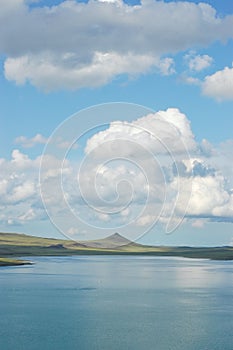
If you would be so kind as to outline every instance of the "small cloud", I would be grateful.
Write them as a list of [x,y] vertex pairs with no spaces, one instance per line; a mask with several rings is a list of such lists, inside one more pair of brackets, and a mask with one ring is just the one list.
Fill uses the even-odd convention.
[[174,66],[175,64],[173,58],[166,57],[168,58],[161,59],[158,64],[158,69],[159,69],[161,74],[166,76],[171,75],[176,73]]
[[80,230],[79,228],[75,227],[70,227],[67,232],[67,235],[76,238],[82,239],[86,237],[87,232],[84,230]]
[[141,216],[137,221],[136,224],[139,226],[146,226],[153,223],[155,221],[155,217],[151,215],[143,215],[145,216]]
[[189,76],[183,76],[182,79],[183,82],[188,84],[191,85],[200,85],[201,83],[201,81],[197,78]]
[[97,215],[98,219],[102,221],[107,222],[110,220],[110,216],[108,214],[102,213],[98,213]]
[[222,70],[218,71],[211,75],[205,77],[204,81],[202,84],[202,90],[203,94],[207,96],[212,97],[219,101],[226,100],[233,100],[233,67],[229,68],[230,67],[226,67]]
[[[20,136],[16,138],[14,142],[17,144],[21,145],[21,147],[26,148],[32,148],[39,144],[43,145],[47,143],[49,139],[40,134],[36,134],[34,137],[30,138],[28,138],[24,136]],[[76,149],[78,148],[78,144],[76,143],[72,144],[71,141],[65,140],[61,138],[59,138],[55,140],[54,143],[57,148],[64,149],[70,149],[68,148]]]
[[206,220],[200,219],[196,219],[198,220],[194,220],[192,223],[192,227],[199,228],[203,228],[206,222],[204,221]]
[[80,233],[80,230],[76,227],[70,227],[68,231],[66,232],[70,235],[76,235]]
[[209,67],[213,62],[213,58],[208,55],[196,55],[196,54],[192,52],[188,54],[184,56],[184,58],[190,70],[195,72],[199,72]]
[[8,226],[15,226],[13,227],[18,226],[22,226],[23,224],[24,223],[16,219],[10,218],[6,220],[7,227]]
[[40,134],[36,134],[34,137],[30,138],[28,138],[24,136],[20,136],[15,139],[15,143],[18,144],[19,144],[24,148],[31,148],[37,145],[38,144],[46,144],[48,139],[43,136]]
[[33,208],[29,208],[25,213],[18,217],[18,219],[22,222],[30,221],[35,220],[36,216],[36,214]]

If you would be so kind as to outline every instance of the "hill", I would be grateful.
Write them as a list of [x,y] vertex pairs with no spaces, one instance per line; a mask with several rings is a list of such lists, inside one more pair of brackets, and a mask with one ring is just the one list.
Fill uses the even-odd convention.
[[82,242],[86,247],[101,248],[109,249],[113,249],[120,248],[126,246],[132,246],[136,247],[143,246],[138,244],[137,244],[120,235],[119,233],[116,233],[114,234],[101,239],[95,240],[86,241]]
[[50,238],[46,238],[31,236],[23,234],[7,233],[0,233],[0,266],[16,265],[29,263],[24,261],[12,259],[13,258],[23,256],[59,256],[82,255],[120,255],[139,255],[162,256],[170,256],[194,258],[202,258],[218,260],[233,260],[233,247],[178,247],[156,246],[150,246],[142,245],[132,242],[124,237],[117,233],[107,237],[98,240],[77,242],[69,240],[61,240]]

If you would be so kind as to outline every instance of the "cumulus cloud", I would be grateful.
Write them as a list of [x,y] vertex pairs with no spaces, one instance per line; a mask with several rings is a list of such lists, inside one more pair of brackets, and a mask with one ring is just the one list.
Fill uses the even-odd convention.
[[[12,151],[11,160],[4,159],[0,159],[0,207],[5,209],[1,211],[0,220],[2,223],[6,223],[10,225],[16,225],[25,223],[34,220],[43,220],[47,217],[40,198],[39,171],[41,160],[41,156],[32,159],[27,155],[16,149]],[[52,178],[59,175],[54,173],[57,162],[54,158],[45,159],[47,171],[46,176]],[[69,172],[68,162],[65,162],[64,172],[65,174]],[[56,192],[54,192],[53,198],[56,200]]]
[[[2,183],[9,183],[11,182],[19,188],[29,189],[32,186],[25,186],[25,183],[31,184],[33,178],[32,174],[35,174],[39,166],[40,162],[40,156],[33,160],[28,157],[28,155],[22,153],[16,149],[12,151],[11,160],[1,159],[0,158],[1,178]],[[21,178],[25,180],[24,185],[20,182]],[[26,173],[29,176],[26,180]],[[5,190],[7,188],[4,186]],[[16,192],[18,191],[13,191]]]
[[[24,0],[10,0],[1,5],[0,38],[0,52],[4,54],[6,58],[4,66],[5,77],[19,84],[23,84],[27,81],[34,85],[47,91],[63,88],[68,89],[75,89],[83,87],[96,87],[107,83],[116,76],[121,74],[136,75],[147,72],[152,69],[166,75],[175,73],[173,58],[168,56],[196,46],[206,46],[217,40],[226,40],[232,37],[232,31],[233,15],[222,18],[218,17],[213,7],[204,3],[197,4],[185,2],[144,1],[140,4],[132,6],[120,1],[90,1],[86,3],[73,1],[63,1],[59,5],[29,8]],[[199,69],[208,63],[209,58],[202,56],[191,63],[195,69]]]
[[[171,182],[171,188],[178,181],[182,182],[182,190],[181,196],[185,199],[187,195],[190,195],[190,182],[192,187],[192,190],[186,212],[186,217],[191,218],[197,218],[199,225],[199,220],[200,218],[212,220],[220,219],[223,221],[233,221],[233,210],[232,201],[233,199],[232,192],[225,178],[220,171],[209,166],[205,159],[191,159],[191,169],[186,167],[185,162],[183,164],[185,170],[179,174],[179,179],[176,175]],[[176,209],[181,212],[185,209],[182,206],[182,199]]]
[[167,57],[167,58],[160,60],[159,64],[157,65],[162,75],[171,75],[175,73],[175,64],[174,59],[170,58]]
[[[93,151],[97,154],[99,146],[106,142],[115,140],[114,146],[119,152],[122,142],[122,138],[133,142],[126,147],[123,143],[125,155],[130,154],[134,151],[130,148],[135,148],[135,143],[143,146],[147,149],[158,153],[181,153],[187,150],[194,151],[197,146],[192,132],[190,123],[186,116],[177,109],[175,108],[170,108],[165,111],[160,111],[153,114],[149,114],[138,119],[132,122],[122,122],[120,121],[112,122],[107,130],[99,132],[87,141],[86,153]],[[106,152],[110,155],[112,151],[111,147],[106,147]],[[106,156],[103,153],[103,148],[100,148],[101,154],[97,155],[102,156]],[[117,140],[119,140],[119,145],[117,145]]]
[[[33,207],[38,201],[38,177],[37,173],[39,165],[39,158],[32,160],[26,155],[21,153],[19,150],[13,150],[11,160],[1,159],[0,162],[0,195],[1,193],[0,205],[5,209],[1,211],[0,218],[0,222],[6,222],[11,225],[21,223],[29,220],[31,216],[27,215],[28,210],[34,211]],[[38,217],[41,216],[41,210],[38,209]]]
[[[116,213],[120,212],[124,209],[119,210],[120,207],[126,209],[128,204],[129,204],[133,201],[137,203],[146,200],[148,188],[147,180],[143,173],[132,164],[130,164],[130,160],[120,162],[123,164],[112,164],[93,167],[94,162],[91,158],[92,167],[83,170],[79,181],[81,191],[88,203],[102,208],[109,209],[109,212]],[[158,190],[157,197],[159,194]],[[98,160],[96,160],[97,164]]]
[[190,53],[184,57],[187,63],[190,70],[192,71],[199,72],[209,67],[213,62],[213,58],[208,55],[198,55],[191,53]]
[[30,138],[28,138],[24,136],[20,136],[15,139],[15,143],[20,145],[25,148],[31,148],[38,144],[46,144],[47,140],[47,138],[46,138],[40,134],[36,134],[34,137]]
[[233,68],[226,67],[222,70],[218,71],[211,75],[205,77],[204,81],[202,84],[202,90],[203,94],[214,98],[220,101],[225,100],[232,100],[233,98]]
[[157,65],[162,71],[166,75],[172,72],[169,62],[156,60],[153,56],[145,55],[137,55],[129,54],[123,55],[113,52],[95,52],[90,62],[80,64],[78,60],[70,65],[69,59],[76,59],[75,54],[68,54],[59,60],[51,55],[44,56],[30,55],[14,58],[8,58],[4,65],[5,75],[8,80],[14,80],[19,86],[28,81],[32,84],[46,91],[56,90],[58,88],[70,89],[72,90],[84,87],[95,87],[106,84],[115,76],[126,73],[130,75],[136,75],[140,73],[145,73],[150,68]]
[[[45,145],[49,140],[49,139],[40,134],[36,134],[34,137],[30,138],[29,138],[25,136],[20,136],[16,138],[14,142],[24,148],[31,148],[41,144],[41,145]],[[64,139],[60,137],[60,138],[54,140],[54,144],[56,148],[63,149],[70,149],[68,148],[76,149],[78,148],[78,144],[76,143],[75,143],[72,145],[71,146],[70,141]]]
[[[158,221],[163,224],[167,225],[172,213],[174,222],[179,223],[179,218],[183,217],[195,227],[201,227],[204,222],[210,221],[233,222],[233,172],[231,164],[233,160],[232,145],[232,139],[214,148],[206,139],[199,146],[195,140],[188,118],[176,108],[146,115],[132,122],[112,122],[106,130],[97,133],[87,141],[84,157],[79,165],[73,158],[64,160],[62,170],[60,159],[48,154],[32,159],[26,154],[16,149],[12,152],[11,159],[0,159],[0,207],[4,209],[0,214],[0,221],[11,225],[22,224],[34,220],[44,220],[46,216],[41,200],[38,177],[41,160],[43,164],[42,179],[46,182],[42,189],[44,202],[52,208],[50,213],[64,224],[67,218],[65,209],[78,216],[85,222],[102,227],[121,227],[129,222],[139,229],[143,229]],[[72,221],[68,220],[65,232],[72,235],[73,230],[69,231],[70,227],[76,227]],[[191,155],[182,148],[185,143]],[[58,155],[61,153],[58,147]]]
[[[200,216],[204,217],[209,216],[214,216],[214,214],[217,210],[218,207],[222,207],[230,201],[230,196],[228,192],[224,188],[224,178],[221,176],[211,176],[197,176],[192,178],[192,194],[188,209],[188,214],[191,216]],[[233,211],[231,209],[231,215],[233,215]]]
[[[139,181],[135,173],[129,180],[132,187],[142,194],[136,200],[142,199],[146,189],[150,192],[149,205],[149,211],[140,216],[137,221],[138,226],[147,225],[157,218],[162,207],[154,204],[159,201],[164,201],[164,191],[166,188],[166,199],[160,220],[166,224],[171,213],[175,207],[174,220],[183,215],[190,220],[196,218],[193,225],[200,225],[200,220],[216,220],[229,221],[233,220],[232,194],[229,180],[230,173],[228,167],[224,170],[229,161],[229,156],[223,157],[224,151],[216,150],[205,138],[199,146],[195,141],[190,124],[186,116],[176,109],[169,109],[166,111],[162,111],[142,117],[130,123],[126,122],[111,122],[109,128],[96,134],[87,141],[86,152],[88,158],[92,153],[96,162],[123,156],[130,162],[135,161],[145,171],[148,181],[147,186]],[[112,170],[106,169],[98,174],[98,178],[103,185],[104,192],[109,191],[108,195],[116,194],[115,183],[120,182],[120,172],[116,168],[113,176]],[[165,178],[160,175],[151,158],[140,152],[139,144],[154,154],[159,160],[160,168]],[[188,158],[184,148],[184,143],[194,157]],[[175,162],[168,161],[165,155],[169,157],[171,155],[175,158]],[[89,187],[90,195],[94,195],[94,191]],[[145,162],[139,162],[142,156]],[[84,177],[87,181],[87,173]],[[223,159],[221,164],[218,160]],[[126,189],[122,192],[127,194]],[[159,136],[160,141],[155,137]],[[177,139],[183,142],[176,142]],[[126,139],[131,142],[126,143]],[[165,143],[166,148],[162,148]]]
[[140,217],[139,218],[136,223],[139,226],[145,226],[149,224],[152,224],[154,220],[154,215],[144,215]]
[[189,84],[190,85],[195,85],[200,86],[201,84],[201,83],[200,79],[192,76],[188,76],[184,74],[181,78],[181,80],[185,83]]
[[[11,170],[12,166],[16,168],[17,169],[22,171],[27,169],[31,169],[35,168],[38,164],[38,158],[36,161],[32,162],[30,158],[26,154],[22,153],[17,149],[16,149],[12,151],[12,159],[10,163],[8,164],[7,168],[9,167]],[[3,164],[5,163],[3,159]]]

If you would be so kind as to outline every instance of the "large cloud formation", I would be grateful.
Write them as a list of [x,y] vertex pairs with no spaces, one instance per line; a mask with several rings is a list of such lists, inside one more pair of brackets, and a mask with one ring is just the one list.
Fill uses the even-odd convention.
[[[4,68],[6,78],[19,84],[23,84],[28,81],[33,85],[47,91],[61,88],[74,89],[85,87],[96,87],[107,83],[119,74],[137,75],[151,70],[165,74],[174,74],[173,60],[169,55],[198,46],[207,46],[218,39],[224,41],[232,37],[233,16],[218,17],[215,10],[210,5],[202,3],[151,1],[143,1],[137,5],[129,5],[121,1],[91,1],[84,3],[68,0],[51,7],[29,7],[24,0],[9,0],[1,4],[0,23],[0,52],[6,56]],[[193,68],[198,69],[209,63],[200,60],[193,62]]]
[[[112,140],[119,140],[119,144],[122,138],[125,138],[141,144],[156,151],[156,153],[165,152],[166,154],[169,150],[173,153],[182,152],[185,150],[194,151],[197,147],[191,128],[190,122],[185,115],[175,108],[170,108],[165,111],[159,111],[156,113],[152,113],[137,119],[131,123],[127,122],[120,122],[118,121],[112,122],[107,130],[98,133],[88,140],[86,148],[87,153],[95,149],[104,142]],[[125,149],[125,153],[129,150]]]
[[[113,159],[119,154],[134,160],[140,159],[140,154],[134,144],[141,145],[154,154],[159,161],[165,176],[167,196],[167,201],[161,214],[160,220],[166,222],[176,203],[175,216],[183,216],[190,219],[207,219],[215,221],[233,221],[233,196],[231,188],[233,172],[229,168],[229,160],[233,159],[231,154],[226,154],[227,145],[223,146],[226,151],[216,150],[205,140],[199,145],[195,140],[190,123],[186,116],[177,109],[171,108],[170,109],[147,115],[132,122],[114,122],[110,124],[109,128],[96,134],[87,142],[86,151],[87,157],[91,152],[96,162],[106,159]],[[140,218],[139,223],[153,221],[157,211],[155,203],[163,198],[161,177],[158,170],[149,158],[142,164],[147,174],[153,173],[151,179],[149,191],[153,192],[151,196],[151,214]],[[113,177],[107,165],[103,176],[105,176],[104,183],[106,188]],[[140,180],[138,185],[134,183],[135,174],[132,183],[140,193],[144,187]],[[132,142],[127,145],[121,141],[126,139]],[[180,198],[177,202],[176,192],[179,191]],[[172,157],[172,163],[166,161],[168,157]],[[106,147],[100,146],[106,143]],[[110,146],[113,141],[114,147]],[[91,170],[88,175],[91,176]]]
[[[131,122],[113,121],[107,129],[97,133],[87,140],[83,154],[84,160],[81,164],[73,159],[66,159],[63,164],[63,192],[59,192],[56,187],[60,182],[61,177],[60,160],[48,155],[43,157],[44,170],[44,176],[47,182],[46,193],[46,202],[52,209],[53,214],[65,222],[63,202],[69,203],[71,210],[82,217],[86,222],[96,225],[102,222],[102,226],[113,225],[123,225],[131,220],[136,227],[143,228],[154,222],[156,218],[166,226],[173,211],[173,221],[183,217],[190,222],[210,221],[233,222],[233,170],[231,165],[233,160],[232,145],[233,141],[229,140],[215,148],[205,140],[200,144],[196,142],[188,118],[177,109],[171,108],[167,110],[151,113]],[[0,159],[0,167],[1,221],[7,225],[25,224],[30,221],[45,220],[46,216],[40,198],[40,190],[38,182],[38,173],[41,162],[41,156],[32,159],[18,150],[13,150],[11,160]],[[30,139],[20,138],[23,146],[30,147],[35,140],[44,141],[43,135]],[[84,164],[81,174],[77,184],[77,169]],[[89,213],[87,204],[96,211]],[[83,152],[78,148],[73,152]],[[61,147],[58,141],[58,152]],[[146,202],[147,210],[143,211]]]

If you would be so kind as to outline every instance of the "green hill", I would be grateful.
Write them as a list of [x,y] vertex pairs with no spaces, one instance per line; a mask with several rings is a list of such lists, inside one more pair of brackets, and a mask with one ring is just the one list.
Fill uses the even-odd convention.
[[15,257],[28,256],[58,256],[81,255],[120,255],[140,255],[163,256],[172,256],[194,258],[203,258],[219,260],[233,260],[233,247],[178,247],[156,246],[148,246],[135,243],[123,237],[117,233],[105,238],[97,240],[77,242],[69,240],[60,240],[56,239],[31,236],[23,234],[7,233],[0,233],[0,266],[15,265],[20,265],[30,263],[23,261],[14,259]]

